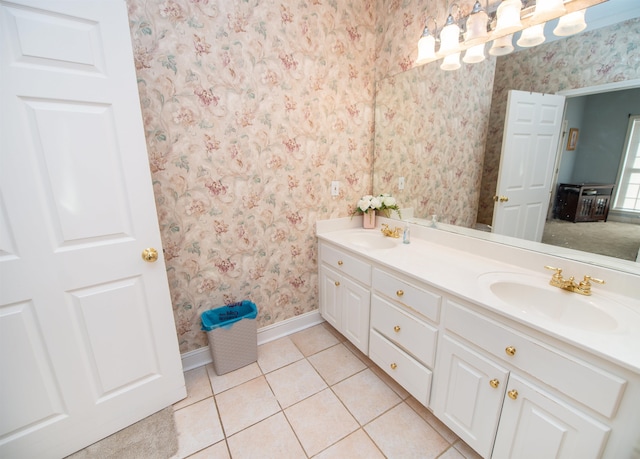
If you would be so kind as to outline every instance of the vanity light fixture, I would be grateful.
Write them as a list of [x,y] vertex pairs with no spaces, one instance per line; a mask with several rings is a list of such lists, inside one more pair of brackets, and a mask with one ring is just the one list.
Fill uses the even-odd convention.
[[[435,44],[436,40],[435,37],[437,34],[437,24],[433,16],[429,16],[426,20],[424,29],[421,37],[418,43],[418,56],[416,60],[418,64],[429,61],[437,59],[437,56],[435,52]],[[434,31],[433,35],[429,32],[428,25],[429,19],[432,19],[434,24]]]
[[569,36],[580,32],[586,28],[585,15],[586,10],[585,9],[573,12],[561,17],[556,27],[553,31],[554,35],[559,36]]
[[544,34],[544,23],[541,23],[528,28],[523,30],[521,36],[517,41],[517,45],[521,47],[533,47],[538,45],[544,42],[546,38]]
[[489,54],[493,56],[501,56],[509,54],[514,51],[513,40],[513,33],[494,40],[492,46],[489,51]]
[[[447,19],[438,36],[436,20],[432,15],[427,17],[422,35],[418,43],[418,56],[416,61],[418,65],[444,58],[439,68],[446,70],[455,70],[460,68],[460,55],[465,50],[463,59],[464,63],[477,63],[485,60],[485,44],[493,39],[493,43],[488,52],[491,56],[503,56],[514,51],[513,36],[515,32],[521,32],[517,44],[521,47],[533,47],[545,42],[544,27],[546,22],[559,17],[558,24],[553,33],[559,36],[568,36],[586,29],[585,16],[586,8],[609,0],[501,0],[497,8],[493,0],[485,0],[486,4],[484,9],[481,4],[482,0],[473,0],[473,7],[469,14],[463,17],[458,3],[449,4],[447,0]],[[428,27],[429,19],[435,24],[432,30]],[[439,50],[435,51],[436,41],[440,42]],[[457,10],[454,15],[454,6]]]
[[466,22],[466,27],[465,42],[467,45],[474,46],[478,44],[486,42],[488,37],[488,28],[489,18],[487,12],[482,7],[479,0],[476,0],[472,10]]

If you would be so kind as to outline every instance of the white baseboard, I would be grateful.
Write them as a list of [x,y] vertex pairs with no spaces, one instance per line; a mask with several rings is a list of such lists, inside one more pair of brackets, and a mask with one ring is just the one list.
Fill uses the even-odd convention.
[[[257,332],[257,344],[260,345],[297,332],[316,325],[323,322],[320,312],[317,310],[260,328]],[[183,371],[187,371],[202,366],[206,365],[212,362],[210,351],[208,346],[181,354]]]

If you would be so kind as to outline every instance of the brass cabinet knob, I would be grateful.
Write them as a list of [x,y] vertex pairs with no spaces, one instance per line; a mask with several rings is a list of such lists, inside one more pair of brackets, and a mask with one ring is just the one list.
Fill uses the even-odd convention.
[[343,261],[341,260],[340,260],[336,263],[340,266],[344,265],[343,264]]
[[391,365],[390,366],[392,370],[395,370],[397,368],[397,364],[395,363],[391,363]]
[[395,327],[394,325],[394,331],[397,332],[395,333],[400,332],[401,328],[400,326],[396,325]]
[[493,379],[489,381],[490,386],[493,388],[498,388],[499,386],[499,380],[497,379]]
[[147,248],[142,251],[142,259],[147,262],[153,262],[157,261],[158,257],[158,253],[156,249],[154,248]]
[[397,290],[396,294],[398,297],[402,297],[404,295],[404,291],[402,290]]
[[508,346],[505,350],[506,354],[510,356],[514,356],[516,352],[516,348],[512,346]]
[[514,389],[509,391],[508,390],[508,395],[511,399],[516,400],[518,396],[518,391]]
[[340,282],[339,281],[335,281],[335,286],[340,286]]

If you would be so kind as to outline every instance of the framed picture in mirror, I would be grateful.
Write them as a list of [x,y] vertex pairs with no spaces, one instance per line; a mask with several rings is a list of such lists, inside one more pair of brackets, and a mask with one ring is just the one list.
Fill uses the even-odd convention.
[[567,146],[566,150],[572,151],[576,149],[578,138],[579,131],[578,128],[570,128],[568,137]]

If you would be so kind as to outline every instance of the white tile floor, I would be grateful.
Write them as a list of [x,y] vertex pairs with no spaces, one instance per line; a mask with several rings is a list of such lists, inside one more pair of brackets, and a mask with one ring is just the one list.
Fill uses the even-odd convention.
[[258,347],[258,362],[219,377],[210,365],[185,372],[188,397],[174,405],[179,447],[178,458],[206,459],[331,458],[405,458],[478,459],[478,455],[404,390],[326,323]]

